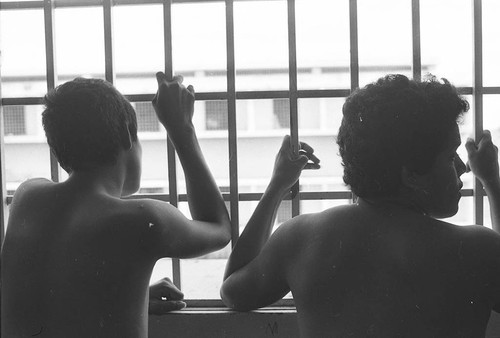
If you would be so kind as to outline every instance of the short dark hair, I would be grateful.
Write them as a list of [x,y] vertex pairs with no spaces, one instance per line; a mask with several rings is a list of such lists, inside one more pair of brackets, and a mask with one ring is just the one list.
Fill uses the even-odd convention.
[[469,103],[458,94],[456,88],[445,79],[441,82],[432,75],[421,82],[409,79],[402,75],[388,75],[354,92],[347,98],[343,108],[343,117],[337,140],[344,170],[344,181],[356,195],[367,198],[392,196],[401,186],[401,171],[403,167],[420,174],[425,174],[430,170],[439,152],[443,150],[444,141],[463,115],[469,108]]
[[44,99],[45,109],[42,114],[42,120],[48,143],[63,169],[69,172],[75,170],[85,169],[97,165],[107,165],[115,163],[120,149],[128,142],[128,132],[131,136],[133,141],[137,141],[137,122],[134,109],[125,97],[114,88],[112,84],[100,79],[93,79],[77,78],[59,86],[47,94]]

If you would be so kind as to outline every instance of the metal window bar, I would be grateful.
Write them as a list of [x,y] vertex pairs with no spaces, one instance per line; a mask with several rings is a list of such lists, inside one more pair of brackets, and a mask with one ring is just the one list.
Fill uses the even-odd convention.
[[[57,75],[56,69],[55,54],[54,24],[54,2],[50,0],[46,0],[43,2],[44,6],[44,19],[45,37],[46,59],[46,72],[47,90],[49,91],[55,88],[55,82]],[[52,181],[57,182],[59,181],[59,167],[57,159],[54,154],[50,151],[50,168]]]
[[[3,112],[2,95],[1,84],[0,87],[0,186],[0,226],[0,250],[3,245],[3,238],[8,218],[8,206],[6,186],[5,156],[4,135],[4,126],[5,126],[3,118],[4,117]],[[0,80],[1,78],[1,66],[0,68]]]
[[[290,132],[292,145],[294,154],[298,155],[299,147],[298,114],[297,63],[296,40],[295,6],[295,0],[287,0],[288,26],[288,38],[289,60],[289,94],[290,116]],[[300,188],[299,179],[291,189],[292,195],[292,218],[300,214],[300,196],[298,193]]]
[[413,79],[417,81],[421,80],[422,67],[421,62],[421,55],[420,32],[420,0],[412,0],[411,7],[412,5],[412,53],[413,57],[412,62],[412,69]]
[[[359,86],[359,62],[358,43],[358,39],[357,0],[349,0],[349,15],[350,17],[349,22],[350,44],[350,93],[356,90]],[[351,192],[351,197],[350,199],[352,203],[356,202],[357,198],[355,194]]]
[[114,40],[113,33],[113,7],[112,0],[103,0],[103,10],[104,32],[104,41],[105,63],[105,79],[109,82],[113,84],[115,83],[115,78],[116,76],[114,66],[114,51],[113,44]]
[[238,175],[237,142],[236,107],[236,98],[237,100],[235,85],[236,78],[235,61],[234,26],[234,5],[233,0],[225,0],[226,32],[227,86],[228,125],[228,141],[229,163],[230,199],[231,238],[231,246],[233,248],[239,236],[239,198]]
[[[163,3],[164,47],[164,59],[165,75],[170,79],[173,75],[172,48],[172,28],[171,24],[172,8],[172,0],[164,0]],[[169,193],[169,202],[176,207],[178,206],[178,197],[177,180],[176,167],[175,148],[173,144],[167,136],[167,161],[168,171]],[[181,288],[181,279],[180,275],[181,273],[180,260],[177,258],[172,258],[172,267],[173,283],[179,288]]]
[[[213,92],[197,93],[197,100],[228,100],[228,115],[230,190],[229,194],[224,194],[225,201],[229,200],[231,207],[232,237],[233,246],[239,235],[238,201],[255,201],[261,199],[261,194],[238,193],[236,109],[236,99],[286,98],[290,99],[291,109],[290,113],[292,138],[298,139],[297,102],[298,98],[312,98],[345,97],[359,86],[358,38],[357,29],[357,0],[349,0],[350,36],[350,70],[351,82],[350,89],[320,90],[297,90],[297,79],[295,32],[295,0],[288,0],[289,80],[290,87],[288,91],[263,91],[235,92],[234,29],[234,0],[225,0],[226,6],[227,85],[227,92]],[[112,7],[116,5],[151,4],[163,4],[164,17],[165,71],[166,75],[172,75],[171,38],[171,3],[196,2],[204,2],[208,0],[56,0],[9,2],[0,2],[0,10],[43,9],[44,15],[46,56],[47,90],[55,88],[56,71],[54,36],[54,9],[59,7],[90,6],[103,6],[104,15],[106,50],[106,79],[114,80],[112,53]],[[473,95],[474,115],[474,130],[476,137],[483,131],[483,95],[492,94],[500,94],[500,87],[483,87],[482,78],[482,0],[471,0],[473,7],[473,31],[474,46],[473,73],[474,81],[472,87],[459,87],[459,92],[464,95]],[[412,72],[415,79],[421,77],[422,68],[420,56],[420,0],[412,0]],[[168,152],[169,184],[169,195],[159,194],[154,197],[166,201],[176,206],[179,201],[188,201],[185,194],[178,195],[175,168],[175,152],[169,141]],[[463,189],[463,196],[472,196],[474,200],[474,219],[477,224],[484,224],[484,191],[477,179],[472,189]],[[333,192],[299,192],[293,200],[347,199],[353,197],[350,192],[335,191]],[[2,193],[1,234],[3,240],[7,209],[6,205],[12,201],[12,196],[5,196],[5,158],[0,157]],[[41,97],[4,98],[0,96],[1,106],[21,105],[38,105],[44,101]],[[59,169],[55,157],[51,155],[50,160],[52,181],[59,181]],[[132,102],[141,101],[150,101],[154,94],[126,95]],[[180,267],[179,260],[173,260],[174,282],[180,287]],[[1,156],[4,154],[4,138],[1,131],[0,138]]]
[[[482,56],[482,0],[472,0],[473,2],[473,57],[473,100],[474,110],[473,121],[474,137],[476,140],[478,136],[482,134],[483,128],[483,82],[482,77],[483,73]],[[481,183],[478,178],[474,178],[473,187],[474,222],[479,225],[484,225],[484,205],[483,188]]]

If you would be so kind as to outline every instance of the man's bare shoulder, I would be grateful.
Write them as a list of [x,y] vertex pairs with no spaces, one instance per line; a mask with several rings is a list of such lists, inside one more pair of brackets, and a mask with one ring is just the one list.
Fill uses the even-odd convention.
[[29,195],[29,194],[39,192],[37,191],[42,191],[52,186],[56,183],[45,178],[34,178],[25,181],[19,185],[14,194],[14,200],[22,198]]
[[281,245],[289,248],[294,251],[298,251],[302,247],[307,247],[309,242],[327,236],[332,236],[333,233],[340,231],[348,225],[348,220],[353,211],[352,205],[347,205],[343,206],[338,206],[327,209],[321,212],[304,214],[295,217],[283,223],[272,236],[278,238]]
[[473,246],[477,248],[479,252],[484,251],[487,255],[494,254],[500,258],[500,234],[484,226],[476,225],[472,225],[470,226],[455,226],[454,230],[460,238],[469,243]]
[[121,207],[124,208],[130,212],[132,212],[150,222],[157,222],[163,219],[171,217],[173,213],[177,213],[177,209],[169,203],[164,201],[155,199],[147,198],[135,198],[131,197],[133,198],[122,199],[118,201]]

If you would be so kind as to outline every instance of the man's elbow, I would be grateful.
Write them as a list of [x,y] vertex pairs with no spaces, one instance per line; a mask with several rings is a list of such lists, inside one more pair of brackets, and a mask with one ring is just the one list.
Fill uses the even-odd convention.
[[231,289],[223,284],[220,291],[220,295],[223,302],[227,307],[233,310],[241,312],[247,312],[255,309],[248,305],[250,304],[245,304],[246,302],[244,300],[240,299],[242,297],[237,297],[237,292],[233,292],[233,293],[228,289]]
[[227,246],[231,240],[231,226],[229,221],[228,224],[218,231],[217,242],[216,244],[219,250]]

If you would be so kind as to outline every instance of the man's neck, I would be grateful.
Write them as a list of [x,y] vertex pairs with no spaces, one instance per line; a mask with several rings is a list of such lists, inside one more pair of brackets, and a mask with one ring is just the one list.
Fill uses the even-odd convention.
[[124,175],[118,169],[113,166],[102,167],[83,170],[73,171],[66,182],[71,185],[77,186],[83,192],[85,191],[99,194],[103,194],[119,198],[122,196],[124,181]]
[[389,212],[409,212],[414,214],[418,214],[424,216],[428,216],[426,212],[419,206],[415,203],[410,200],[402,198],[389,197],[379,198],[364,198],[358,197],[357,204],[361,206],[367,206],[380,209]]

